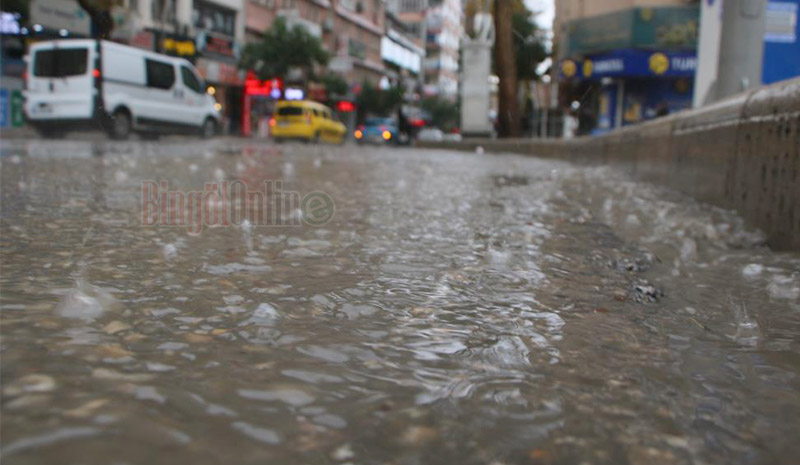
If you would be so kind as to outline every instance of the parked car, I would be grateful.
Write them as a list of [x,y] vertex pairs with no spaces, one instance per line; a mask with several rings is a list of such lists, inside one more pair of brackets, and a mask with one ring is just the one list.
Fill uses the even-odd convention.
[[401,143],[399,130],[393,119],[380,117],[367,117],[363,125],[359,126],[354,132],[354,136],[358,142],[363,143],[363,142],[383,144],[386,143]]
[[133,131],[147,136],[167,133],[196,133],[208,138],[215,134],[219,125],[218,106],[191,63],[186,60],[102,40],[77,39],[40,42],[31,45],[28,58],[24,111],[30,124],[45,136],[57,136],[68,130],[104,128],[112,138],[126,139]]
[[443,135],[443,139],[442,140],[446,142],[461,142],[463,138],[462,138],[462,134],[458,133],[453,132],[455,133],[448,133]]
[[270,128],[273,139],[279,143],[290,139],[317,142],[342,143],[347,131],[345,125],[334,119],[331,109],[317,102],[306,100],[285,100],[277,103],[274,117],[270,121]]
[[424,128],[418,133],[417,138],[419,141],[434,142],[439,142],[444,140],[444,133],[440,129],[436,128]]

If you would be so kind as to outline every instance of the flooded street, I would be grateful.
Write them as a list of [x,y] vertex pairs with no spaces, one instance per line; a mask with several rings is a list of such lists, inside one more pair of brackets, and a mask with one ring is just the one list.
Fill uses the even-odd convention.
[[[795,464],[800,447],[800,254],[773,252],[763,246],[763,236],[731,212],[704,205],[669,190],[633,181],[615,170],[520,157],[376,147],[251,144],[223,139],[210,142],[3,141],[0,163],[2,189],[0,331],[3,463],[160,464],[192,463],[331,464]],[[273,181],[304,199],[316,192],[327,203],[320,210],[303,201],[277,211],[277,218],[203,227],[196,235],[189,225],[143,225],[143,208],[159,199],[142,200],[144,181],[176,191],[203,191],[206,182],[237,182],[254,191]],[[218,198],[203,205],[237,211],[252,219],[255,205]]]

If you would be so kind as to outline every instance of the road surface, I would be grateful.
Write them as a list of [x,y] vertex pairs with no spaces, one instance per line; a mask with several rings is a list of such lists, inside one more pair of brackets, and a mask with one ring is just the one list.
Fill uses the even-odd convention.
[[2,458],[4,463],[163,464],[187,463],[364,464],[791,464],[800,456],[800,255],[772,252],[761,245],[764,238],[733,213],[704,205],[665,189],[632,181],[616,170],[520,157],[378,147],[253,144],[224,139],[116,143],[101,141],[3,141],[0,156],[2,189],[1,256]]

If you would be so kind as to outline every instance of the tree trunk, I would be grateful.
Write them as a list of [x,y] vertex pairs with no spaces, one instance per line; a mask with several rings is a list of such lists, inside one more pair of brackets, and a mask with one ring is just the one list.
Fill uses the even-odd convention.
[[499,79],[499,108],[498,115],[500,126],[500,137],[518,137],[520,133],[520,125],[519,110],[517,102],[517,94],[518,84],[516,62],[513,44],[513,2],[509,0],[495,0],[495,22],[496,38],[495,53],[496,67]]
[[[86,11],[91,18],[92,24],[95,29],[94,33],[97,38],[104,39],[108,39],[113,29],[113,20],[111,15],[110,8],[102,8],[98,6],[91,0],[77,0],[80,7]],[[106,4],[110,2],[102,2]]]

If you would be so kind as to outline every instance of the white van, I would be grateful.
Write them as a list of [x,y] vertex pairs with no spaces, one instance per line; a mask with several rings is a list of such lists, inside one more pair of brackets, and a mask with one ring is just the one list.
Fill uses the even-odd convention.
[[29,123],[45,136],[57,136],[68,130],[102,128],[115,138],[124,140],[134,131],[145,137],[168,133],[198,133],[206,138],[215,135],[219,121],[219,114],[213,97],[208,95],[204,84],[190,61],[101,40],[80,39],[41,42],[31,45],[28,58],[24,109]]

